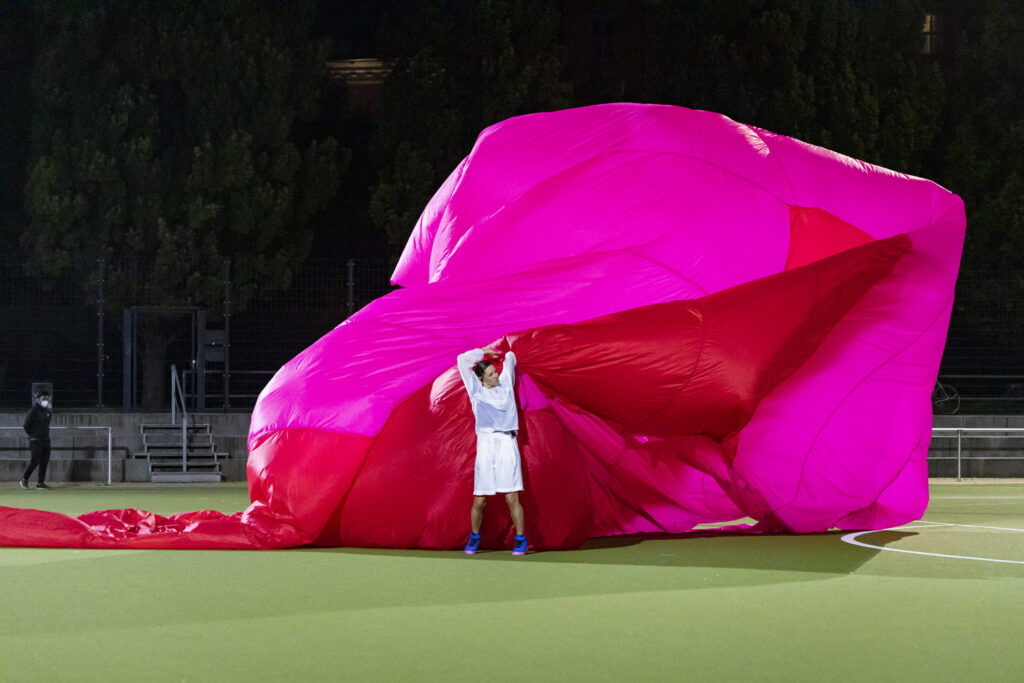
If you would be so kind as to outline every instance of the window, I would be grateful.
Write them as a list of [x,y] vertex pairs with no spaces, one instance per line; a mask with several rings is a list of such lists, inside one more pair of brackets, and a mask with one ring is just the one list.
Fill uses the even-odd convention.
[[938,48],[937,19],[935,14],[929,13],[925,14],[922,32],[924,39],[922,54],[932,55],[937,54]]

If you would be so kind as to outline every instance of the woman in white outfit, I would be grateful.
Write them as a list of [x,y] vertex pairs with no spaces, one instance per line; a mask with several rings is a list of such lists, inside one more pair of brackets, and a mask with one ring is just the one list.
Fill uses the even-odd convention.
[[474,497],[471,515],[471,535],[465,549],[466,554],[475,554],[481,541],[479,533],[488,496],[503,493],[509,508],[516,533],[513,555],[524,555],[527,551],[523,509],[518,498],[518,491],[523,490],[520,456],[516,439],[518,419],[514,389],[516,357],[512,351],[505,352],[502,371],[499,375],[490,361],[484,359],[486,354],[497,358],[499,353],[490,348],[471,350],[459,355],[457,361],[458,369],[468,392],[476,424],[477,450],[474,473]]

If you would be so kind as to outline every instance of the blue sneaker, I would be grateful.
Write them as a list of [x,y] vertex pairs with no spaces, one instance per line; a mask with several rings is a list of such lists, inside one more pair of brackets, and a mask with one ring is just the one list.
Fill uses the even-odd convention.
[[479,547],[481,539],[479,533],[471,533],[467,544],[465,547],[464,552],[467,554],[475,554]]
[[527,540],[525,535],[516,535],[514,544],[513,555],[524,555],[527,553],[528,545]]

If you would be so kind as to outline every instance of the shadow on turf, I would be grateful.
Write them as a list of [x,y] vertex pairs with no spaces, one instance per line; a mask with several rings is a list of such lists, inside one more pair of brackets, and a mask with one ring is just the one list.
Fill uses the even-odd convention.
[[758,534],[721,531],[697,531],[683,534],[645,534],[589,539],[580,549],[536,552],[532,551],[525,557],[513,557],[508,550],[480,551],[474,556],[466,556],[462,551],[440,551],[358,548],[308,548],[318,552],[327,552],[417,558],[458,562],[484,561],[574,564],[727,568],[776,571],[795,571],[839,575],[851,573],[881,551],[848,545],[840,541],[843,530],[812,534]]

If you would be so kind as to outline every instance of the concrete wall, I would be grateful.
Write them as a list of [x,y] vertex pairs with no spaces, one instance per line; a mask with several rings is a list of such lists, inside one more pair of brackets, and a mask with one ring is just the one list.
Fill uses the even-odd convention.
[[[1012,438],[1005,436],[972,437],[965,433],[961,438],[962,476],[966,478],[979,478],[1024,477],[1024,432]],[[955,477],[957,473],[957,440],[955,435],[933,437],[929,451],[929,475],[935,477]],[[1024,416],[971,416],[954,415],[950,416],[935,416],[934,426],[945,428],[1007,428],[1024,429]]]
[[[143,452],[141,424],[163,424],[171,422],[169,413],[67,413],[55,412],[51,424],[52,453],[47,476],[47,481],[107,481],[107,435],[105,430],[55,429],[59,427],[110,426],[112,442],[112,480],[116,482],[127,481],[148,481],[148,468],[144,457],[132,457]],[[247,413],[194,413],[189,415],[197,423],[210,425],[217,451],[230,453],[221,465],[226,481],[244,481],[247,456],[246,438],[251,416]],[[28,440],[21,428],[24,414],[0,413],[0,481],[17,481],[29,460]]]
[[[168,413],[64,413],[56,412],[51,427],[111,426],[113,448],[112,481],[148,481],[148,469],[144,458],[132,458],[133,454],[142,452],[141,425],[145,423],[168,423]],[[47,479],[51,481],[107,481],[106,431],[54,430],[52,434],[53,450]],[[1024,477],[1024,433],[1015,438],[962,438],[962,477]],[[246,413],[196,413],[195,422],[210,424],[217,450],[231,454],[221,465],[226,481],[244,481],[247,457],[246,438],[251,416]],[[0,476],[0,481],[17,481],[29,459],[28,443],[20,424],[24,414],[0,414]],[[929,453],[929,475],[936,477],[956,477],[956,438],[933,438]],[[1024,416],[954,416],[935,417],[935,427],[959,427],[1024,428]]]

